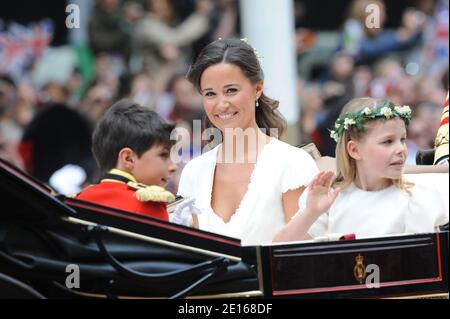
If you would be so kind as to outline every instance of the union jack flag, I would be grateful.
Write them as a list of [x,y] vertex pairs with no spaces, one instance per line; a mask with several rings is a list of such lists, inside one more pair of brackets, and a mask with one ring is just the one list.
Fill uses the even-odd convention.
[[443,164],[448,163],[449,159],[449,93],[447,93],[447,97],[444,103],[444,107],[441,120],[440,126],[437,133],[435,141],[435,151],[434,164]]
[[444,109],[442,115],[440,126],[442,127],[444,125],[449,123],[449,94],[448,92],[446,99],[444,103]]
[[9,25],[8,30],[0,33],[0,71],[11,75],[15,77],[22,75],[27,66],[29,65],[32,60],[41,56],[45,48],[49,46],[53,37],[53,23],[49,20],[44,20],[36,24],[24,25],[13,23]]

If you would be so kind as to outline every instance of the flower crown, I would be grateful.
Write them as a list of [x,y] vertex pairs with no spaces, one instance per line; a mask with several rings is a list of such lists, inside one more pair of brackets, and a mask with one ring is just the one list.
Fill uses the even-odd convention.
[[263,56],[259,54],[259,53],[254,47],[249,44],[251,43],[249,43],[247,38],[241,38],[240,40],[246,43],[252,47],[255,55],[261,64],[262,62]]
[[340,116],[336,121],[334,125],[334,130],[331,130],[330,135],[337,143],[339,139],[344,133],[344,131],[355,128],[359,131],[364,131],[364,123],[371,120],[380,119],[388,120],[394,118],[402,118],[407,126],[411,118],[411,110],[408,105],[400,106],[396,106],[387,100],[383,105],[373,108],[366,107],[366,108],[359,112],[351,113],[346,113]]

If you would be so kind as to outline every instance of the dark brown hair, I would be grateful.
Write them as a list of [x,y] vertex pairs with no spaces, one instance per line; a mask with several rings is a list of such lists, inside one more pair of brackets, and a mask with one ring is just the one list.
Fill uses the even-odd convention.
[[95,128],[92,139],[92,150],[95,158],[103,174],[117,165],[118,156],[121,149],[127,147],[133,150],[139,157],[155,145],[161,144],[169,148],[173,145],[170,135],[175,125],[166,123],[157,113],[132,101],[127,99],[123,99],[112,105],[99,121]]

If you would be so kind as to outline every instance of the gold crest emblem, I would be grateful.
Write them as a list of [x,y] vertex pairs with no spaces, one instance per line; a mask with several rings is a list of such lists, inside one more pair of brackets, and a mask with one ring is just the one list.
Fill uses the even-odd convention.
[[363,262],[364,261],[364,257],[359,254],[355,257],[355,261],[356,263],[353,270],[354,275],[356,280],[361,284],[364,282],[366,275],[366,268]]

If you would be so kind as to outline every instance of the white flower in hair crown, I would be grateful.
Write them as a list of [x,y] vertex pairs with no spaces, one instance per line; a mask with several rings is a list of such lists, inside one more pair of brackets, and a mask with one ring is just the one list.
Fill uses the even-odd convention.
[[259,53],[254,47],[249,44],[251,43],[249,43],[247,38],[241,38],[240,40],[246,43],[252,47],[255,55],[259,61],[261,63],[262,63],[263,57],[263,56],[259,54]]
[[372,108],[367,107],[360,112],[350,113],[345,113],[337,119],[334,125],[334,129],[330,131],[330,136],[337,142],[344,132],[351,129],[355,129],[359,131],[364,131],[364,123],[371,120],[380,119],[388,120],[394,118],[401,118],[407,126],[411,118],[411,110],[408,105],[396,106],[387,100],[383,105]]

